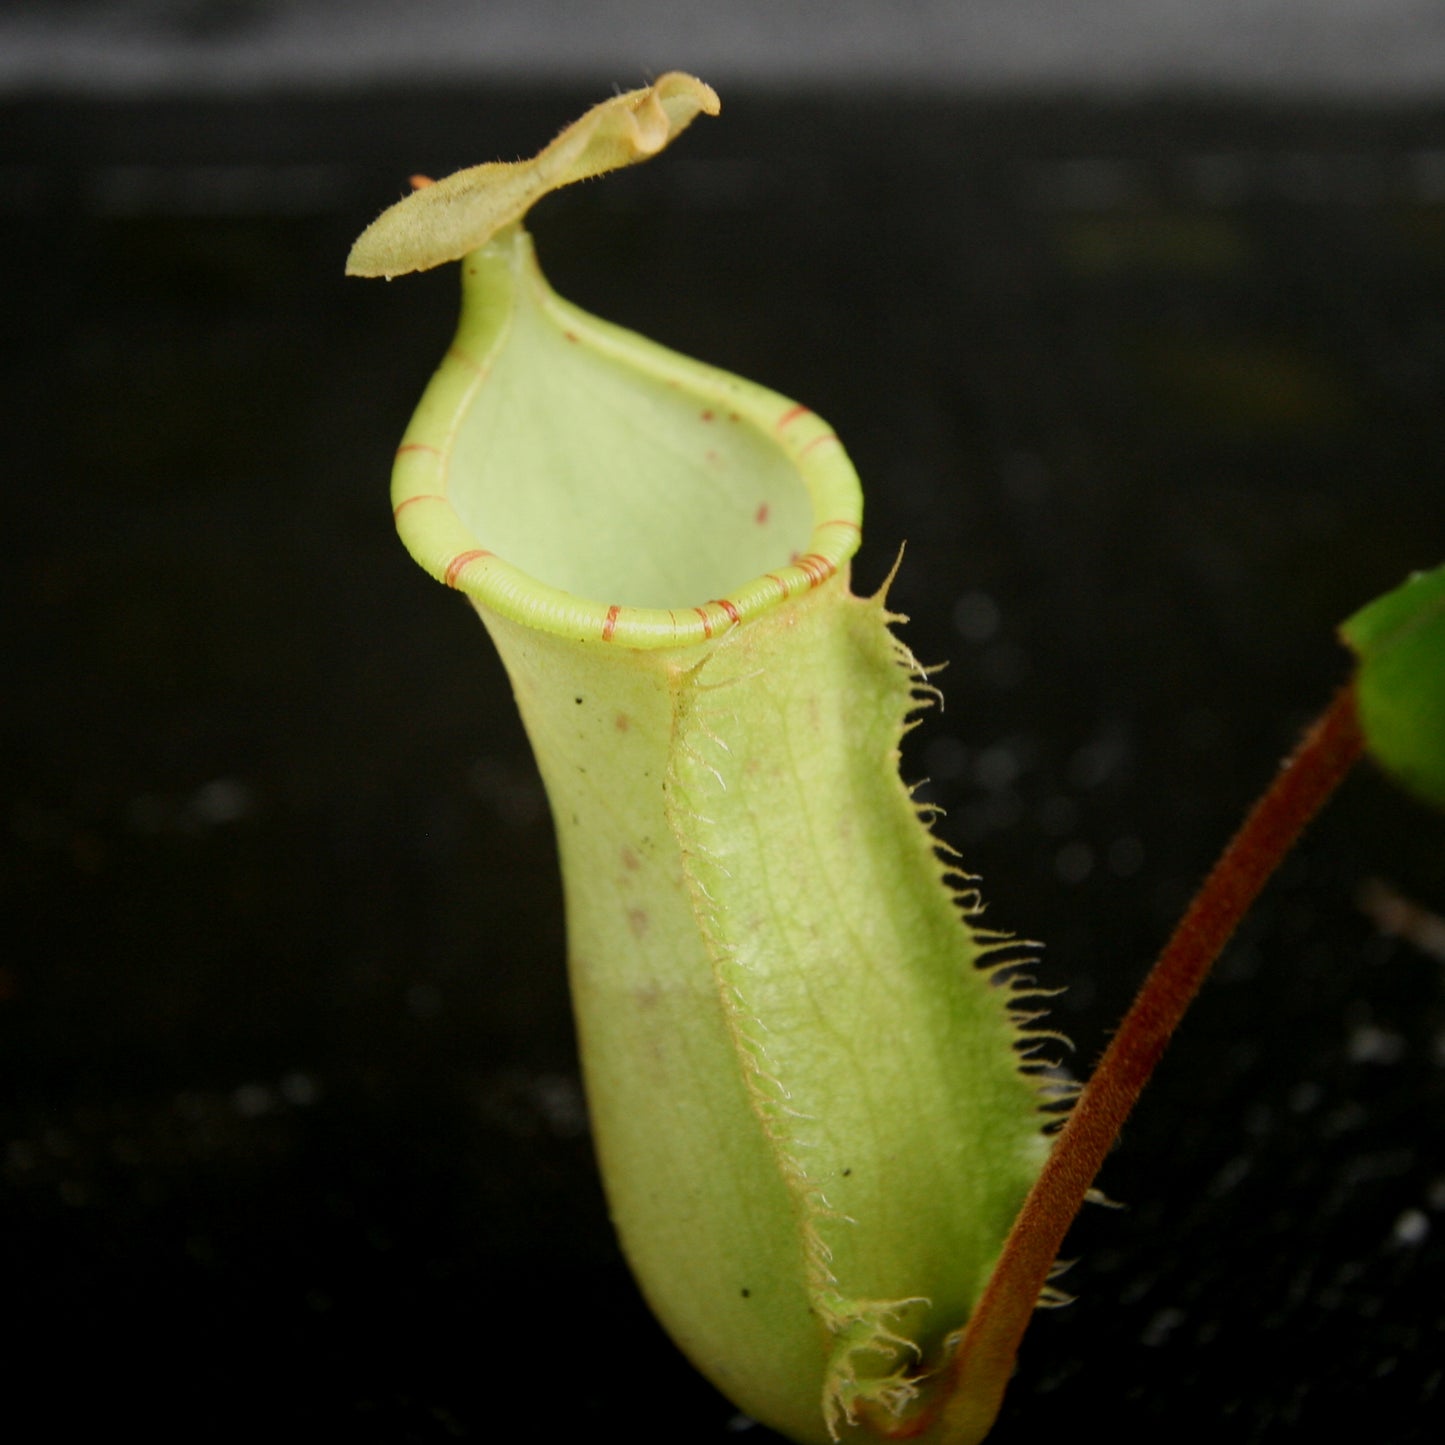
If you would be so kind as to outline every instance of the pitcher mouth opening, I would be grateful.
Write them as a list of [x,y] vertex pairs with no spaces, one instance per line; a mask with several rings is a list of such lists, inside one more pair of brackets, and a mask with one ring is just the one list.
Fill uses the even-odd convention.
[[462,260],[464,307],[457,338],[431,382],[396,456],[391,493],[398,532],[425,570],[483,607],[549,633],[638,648],[682,646],[711,639],[766,609],[818,587],[846,566],[861,538],[861,491],[855,470],[831,428],[810,410],[776,393],[672,352],[583,312],[554,294],[537,268],[529,237],[518,225]]

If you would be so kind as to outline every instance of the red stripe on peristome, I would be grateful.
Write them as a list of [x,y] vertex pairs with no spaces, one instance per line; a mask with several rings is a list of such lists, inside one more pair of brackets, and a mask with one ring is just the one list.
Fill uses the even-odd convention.
[[803,416],[810,415],[809,409],[798,403],[782,415],[775,424],[775,429],[781,431]]
[[445,585],[455,588],[457,584],[457,579],[460,574],[471,562],[493,555],[488,551],[480,549],[475,549],[456,555],[447,565],[443,578]]
[[836,566],[831,560],[819,554],[811,553],[799,558],[796,565],[809,577],[810,587],[816,588],[834,574]]
[[399,456],[405,453],[423,451],[440,456],[441,452],[437,447],[421,443],[404,443],[397,448],[395,455]]
[[855,521],[848,519],[831,519],[819,525],[822,527],[842,527],[847,528],[860,535],[861,535],[861,526]]
[[705,638],[711,639],[713,631],[710,619],[705,609],[701,607],[696,607],[692,609],[701,619],[703,626]]
[[618,616],[621,609],[619,604],[611,604],[609,608],[602,629],[601,636],[604,641],[611,641],[615,632]]
[[825,433],[817,436],[808,441],[797,453],[798,458],[804,456],[818,444],[829,441],[839,441],[835,433]]
[[439,494],[417,494],[405,499],[393,509],[393,518],[398,518],[401,512],[414,503],[422,501],[446,501],[445,497]]
[[767,578],[777,583],[781,591],[784,601],[790,597],[790,590],[787,584],[782,578],[775,574],[764,574]]
[[714,605],[718,605],[725,611],[733,625],[739,625],[741,621],[741,616],[735,604],[725,598],[715,600]]

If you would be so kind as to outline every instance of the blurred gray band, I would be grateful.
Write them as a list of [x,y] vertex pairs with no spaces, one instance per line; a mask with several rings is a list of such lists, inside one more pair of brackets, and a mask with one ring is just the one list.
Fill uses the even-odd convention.
[[1445,91],[1445,0],[407,0],[9,0],[0,7],[0,94],[200,94],[384,84],[571,81],[631,87],[668,68],[689,69],[720,87],[743,85],[1097,93],[1168,89],[1421,100]]

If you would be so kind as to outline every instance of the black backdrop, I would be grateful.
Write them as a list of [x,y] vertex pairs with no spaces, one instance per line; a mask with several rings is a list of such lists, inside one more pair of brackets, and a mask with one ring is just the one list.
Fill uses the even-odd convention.
[[[591,1167],[567,1013],[559,893],[545,812],[499,667],[468,609],[417,571],[390,531],[388,459],[453,322],[455,279],[444,272],[385,285],[343,280],[345,247],[410,174],[530,152],[597,95],[492,90],[199,103],[9,103],[0,114],[8,525],[3,529],[6,950],[0,966],[0,1215],[11,1405],[40,1400],[52,1438],[93,1413],[164,1440],[214,1438],[249,1424],[343,1440],[541,1439],[723,1440],[746,1426],[676,1355],[632,1293]],[[903,98],[781,100],[742,92],[655,165],[553,198],[533,224],[553,284],[585,307],[803,399],[838,426],[865,480],[869,513],[857,584],[876,587],[907,540],[894,597],[923,660],[950,659],[946,706],[912,736],[905,767],[948,812],[939,830],[983,877],[992,922],[1043,938],[1056,1016],[1085,1072],[1193,885],[1299,729],[1347,671],[1331,627],[1358,604],[1444,554],[1445,112],[1175,100],[1115,105]],[[1096,1424],[1120,1439],[1282,1440],[1331,1422],[1394,1441],[1437,1439],[1445,1348],[1445,995],[1442,991],[1445,825],[1364,771],[1350,782],[1231,948],[1102,1179],[1124,1211],[1090,1210],[1069,1244],[1078,1303],[1037,1320],[995,1438],[1003,1445]]]

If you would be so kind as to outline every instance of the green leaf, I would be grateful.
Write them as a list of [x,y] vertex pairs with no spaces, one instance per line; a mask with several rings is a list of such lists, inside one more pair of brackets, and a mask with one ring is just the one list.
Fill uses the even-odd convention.
[[1398,588],[1375,600],[1348,619],[1339,629],[1344,640],[1359,655],[1355,699],[1368,751],[1384,768],[1410,791],[1438,807],[1445,808],[1445,565],[1432,571],[1417,573]]

